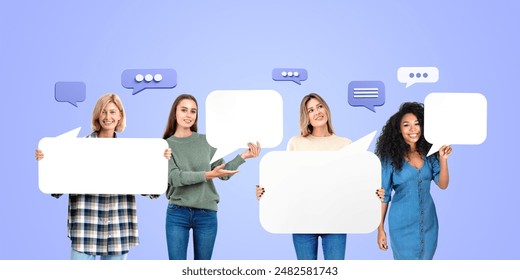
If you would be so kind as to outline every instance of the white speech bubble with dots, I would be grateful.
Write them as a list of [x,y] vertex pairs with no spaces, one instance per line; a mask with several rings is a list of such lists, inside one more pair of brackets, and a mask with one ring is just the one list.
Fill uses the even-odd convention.
[[406,83],[406,89],[416,83],[436,83],[439,79],[439,71],[437,67],[399,67],[397,74],[399,83]]

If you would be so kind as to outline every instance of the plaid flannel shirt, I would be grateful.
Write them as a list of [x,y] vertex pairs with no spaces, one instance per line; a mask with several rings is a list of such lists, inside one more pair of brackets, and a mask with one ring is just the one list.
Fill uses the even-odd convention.
[[68,219],[68,235],[71,240],[72,249],[81,252],[92,255],[118,255],[128,253],[130,248],[139,244],[135,195],[93,195],[69,194]]
[[[128,253],[130,248],[139,244],[135,195],[119,195],[107,194],[101,195],[79,194],[70,194],[68,208],[68,235],[71,240],[72,249],[84,253],[92,255],[118,255]],[[86,137],[89,138],[97,138],[97,133],[94,132]],[[54,194],[53,197],[60,197],[62,194]]]

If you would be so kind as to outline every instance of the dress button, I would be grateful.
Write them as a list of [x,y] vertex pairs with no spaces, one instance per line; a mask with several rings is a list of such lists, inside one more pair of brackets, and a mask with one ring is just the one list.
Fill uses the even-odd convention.
[[422,183],[422,179],[419,179],[419,184]]
[[420,191],[418,192],[422,192],[422,188],[418,190]]
[[421,243],[424,243],[424,240],[421,240]]

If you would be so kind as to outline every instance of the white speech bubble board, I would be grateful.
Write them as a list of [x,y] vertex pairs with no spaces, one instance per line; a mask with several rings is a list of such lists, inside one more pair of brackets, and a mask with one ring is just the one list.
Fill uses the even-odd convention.
[[260,223],[266,231],[273,233],[368,233],[374,231],[380,223],[381,203],[374,191],[381,187],[381,164],[376,155],[367,151],[348,152],[332,151],[276,151],[265,154],[260,163],[260,186],[266,189],[259,202]]
[[44,193],[102,194],[161,194],[166,191],[168,176],[168,161],[164,156],[164,151],[169,147],[164,139],[144,138],[82,138],[48,137],[40,140],[38,147],[44,154],[44,158],[38,162],[39,174],[39,188]]
[[461,144],[477,145],[483,143],[487,137],[487,101],[484,95],[477,93],[431,93],[426,96],[424,103],[424,134],[425,138],[428,142],[433,144],[428,154],[429,155],[439,150],[442,145]]
[[217,149],[211,163],[241,148],[248,148],[247,143],[250,142],[254,143],[258,141],[262,148],[270,148],[278,146],[283,141],[283,101],[281,95],[277,92],[273,90],[217,90],[210,93],[206,99],[206,135],[208,143]]

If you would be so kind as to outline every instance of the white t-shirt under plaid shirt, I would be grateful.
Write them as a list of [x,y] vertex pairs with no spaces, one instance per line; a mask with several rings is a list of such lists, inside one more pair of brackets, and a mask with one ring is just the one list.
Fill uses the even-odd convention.
[[[99,195],[70,194],[68,208],[68,235],[71,240],[71,246],[73,250],[92,255],[118,255],[128,253],[130,248],[139,244],[135,195],[115,195],[111,194]],[[86,137],[96,138],[97,134],[95,132]],[[58,197],[62,195],[52,195]]]

